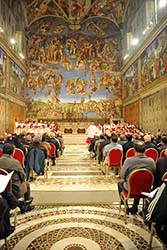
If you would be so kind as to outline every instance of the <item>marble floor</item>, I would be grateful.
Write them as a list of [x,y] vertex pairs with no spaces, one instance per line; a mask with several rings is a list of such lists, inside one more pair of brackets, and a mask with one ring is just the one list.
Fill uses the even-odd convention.
[[[30,212],[23,214],[18,213],[16,230],[8,239],[8,246],[9,250],[98,250],[149,250],[149,243],[150,233],[144,224],[141,217],[129,215],[127,225],[124,221],[123,212],[119,212],[118,205],[118,200],[117,184],[118,180],[112,172],[108,178],[102,174],[100,169],[95,160],[91,158],[84,143],[80,139],[80,144],[71,144],[72,137],[69,144],[67,143],[64,153],[58,160],[56,165],[49,170],[47,181],[43,176],[31,183],[31,190],[34,197],[34,209]],[[162,245],[156,237],[154,237],[152,249],[157,250],[162,249]],[[5,250],[4,240],[0,240],[0,250]],[[10,220],[13,221],[13,216]]]
[[[119,212],[117,206],[107,205],[76,206],[72,205],[70,206],[51,206],[43,207],[36,206],[34,210],[23,215],[18,215],[17,226],[15,231],[8,239],[8,244],[9,250],[85,250],[149,250],[149,241],[150,233],[147,228],[143,224],[141,217],[128,216],[128,224],[124,224],[123,214]],[[155,237],[153,243],[153,249],[159,250],[162,249],[161,244]],[[5,250],[4,242],[0,240],[0,249]]]

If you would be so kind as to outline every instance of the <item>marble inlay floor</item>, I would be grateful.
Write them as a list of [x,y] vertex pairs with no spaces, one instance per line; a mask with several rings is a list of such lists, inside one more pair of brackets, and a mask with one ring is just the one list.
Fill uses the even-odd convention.
[[[9,250],[144,250],[149,250],[149,241],[150,233],[147,228],[143,224],[141,217],[128,216],[128,224],[124,223],[122,211],[121,214],[116,206],[104,205],[99,206],[95,205],[93,206],[59,206],[37,207],[32,211],[23,215],[18,215],[17,226],[15,231],[8,239]],[[162,249],[161,243],[154,237],[153,244],[153,249],[158,250]],[[0,250],[5,250],[4,242],[0,240]]]

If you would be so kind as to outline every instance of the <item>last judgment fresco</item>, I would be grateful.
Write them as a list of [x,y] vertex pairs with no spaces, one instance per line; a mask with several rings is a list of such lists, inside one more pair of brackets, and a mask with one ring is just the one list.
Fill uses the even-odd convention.
[[[27,48],[28,63],[27,88],[27,113],[30,118],[66,120],[68,121],[77,120],[119,118],[121,117],[121,106],[122,102],[121,89],[121,78],[120,69],[121,65],[120,54],[120,31],[115,21],[120,19],[118,13],[113,13],[105,7],[105,11],[107,11],[112,15],[112,19],[101,17],[96,17],[94,12],[102,10],[103,5],[96,4],[96,8],[91,8],[86,1],[34,1],[35,5],[28,4],[29,18],[30,25],[27,30],[28,41]],[[89,11],[90,17],[85,18]],[[42,8],[39,3],[43,3]]]

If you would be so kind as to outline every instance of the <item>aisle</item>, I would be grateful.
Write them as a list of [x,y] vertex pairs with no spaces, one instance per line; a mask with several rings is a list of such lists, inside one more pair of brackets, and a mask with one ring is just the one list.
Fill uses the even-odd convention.
[[97,165],[95,160],[91,159],[88,151],[86,145],[66,145],[63,155],[57,160],[56,166],[53,166],[51,170],[48,173],[48,180],[46,181],[43,176],[38,178],[37,180],[31,183],[31,187],[32,193],[34,197],[34,204],[42,205],[49,204],[79,204],[102,203],[109,203],[118,202],[117,184],[116,183],[117,180],[113,174],[108,177],[103,175],[100,169]]

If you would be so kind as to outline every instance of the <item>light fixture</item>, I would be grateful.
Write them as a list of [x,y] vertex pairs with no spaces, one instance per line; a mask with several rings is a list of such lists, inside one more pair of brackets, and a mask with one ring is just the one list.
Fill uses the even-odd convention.
[[132,45],[135,46],[139,43],[139,39],[138,38],[134,38],[132,41]]
[[11,37],[10,42],[12,45],[16,44],[16,41],[13,37],[12,39]]
[[0,28],[0,32],[3,33],[4,31],[1,26]]
[[19,56],[23,59],[25,59],[25,56],[21,53],[19,53]]
[[158,6],[160,7],[158,8],[162,8],[165,7],[167,4],[167,0],[160,0]]
[[129,56],[130,55],[126,54],[123,59],[126,60]]

